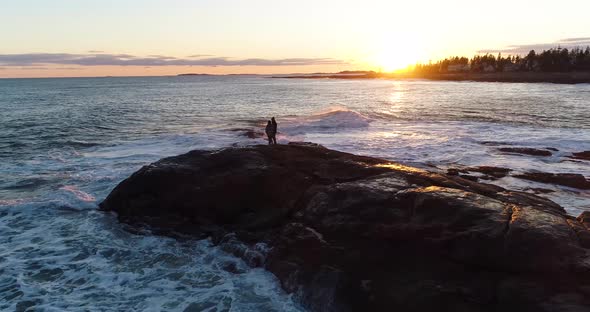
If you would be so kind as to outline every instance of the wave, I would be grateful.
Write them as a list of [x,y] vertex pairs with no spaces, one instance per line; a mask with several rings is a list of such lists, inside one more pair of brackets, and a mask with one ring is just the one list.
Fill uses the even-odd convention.
[[300,135],[315,132],[338,132],[350,129],[368,128],[372,120],[372,119],[356,111],[338,107],[322,112],[314,114],[310,116],[302,116],[286,117],[279,121],[279,133],[286,135]]
[[350,110],[339,110],[341,109],[320,114],[311,117],[318,120],[312,120],[312,123],[317,123],[319,127],[328,128],[361,128],[368,127],[371,119],[358,112]]

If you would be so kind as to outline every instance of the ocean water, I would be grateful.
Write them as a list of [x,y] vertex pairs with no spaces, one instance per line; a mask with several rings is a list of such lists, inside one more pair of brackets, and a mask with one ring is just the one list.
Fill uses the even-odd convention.
[[[97,206],[115,185],[142,166],[163,157],[198,149],[208,149],[266,143],[262,135],[266,120],[275,115],[279,124],[278,142],[313,141],[338,150],[385,158],[412,165],[443,171],[449,167],[483,165],[508,167],[517,171],[536,170],[561,173],[580,173],[590,178],[590,162],[569,160],[570,153],[590,150],[590,85],[576,85],[367,80],[319,80],[275,79],[251,76],[193,77],[30,79],[0,79],[0,277],[0,310],[89,311],[303,311],[293,296],[284,293],[275,277],[262,269],[254,269],[204,240],[177,240],[138,233],[117,222],[116,217],[98,211]],[[559,203],[573,216],[590,209],[590,192],[509,178],[492,182],[512,189],[525,190],[542,187],[555,192],[543,195]],[[497,151],[502,145],[558,149],[551,158],[507,154]],[[225,270],[229,263],[238,270]]]

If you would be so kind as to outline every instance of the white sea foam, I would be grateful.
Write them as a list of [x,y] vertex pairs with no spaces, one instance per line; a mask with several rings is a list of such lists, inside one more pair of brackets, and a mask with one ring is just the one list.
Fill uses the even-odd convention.
[[95,197],[85,192],[78,189],[77,186],[71,185],[67,185],[62,187],[59,189],[64,190],[70,192],[76,196],[79,200],[86,202],[93,202],[96,200]]
[[[1,297],[0,306],[1,310],[15,310],[17,305],[30,304],[38,310],[54,310],[83,311],[93,310],[182,311],[188,308],[199,311],[216,308],[212,310],[267,311],[296,311],[301,310],[290,297],[283,293],[275,277],[264,270],[250,268],[243,261],[225,253],[206,240],[198,241],[183,241],[148,235],[135,235],[127,233],[113,216],[103,214],[94,210],[76,211],[52,210],[65,204],[56,202],[52,205],[45,202],[3,208],[0,223],[0,263],[2,274],[0,278]],[[230,261],[237,269],[233,273],[223,270]]]

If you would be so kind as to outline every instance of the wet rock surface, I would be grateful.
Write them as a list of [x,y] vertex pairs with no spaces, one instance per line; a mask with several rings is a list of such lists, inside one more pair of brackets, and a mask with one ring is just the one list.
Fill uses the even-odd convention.
[[[134,225],[147,224],[164,234],[182,233],[201,237],[210,236],[227,251],[241,257],[251,266],[263,266],[277,276],[285,290],[296,294],[302,304],[315,311],[587,311],[590,301],[589,215],[585,213],[577,219],[567,215],[559,205],[531,194],[512,191],[493,185],[474,182],[455,175],[439,174],[378,159],[337,152],[318,146],[299,144],[237,148],[214,151],[195,151],[182,155],[163,159],[141,169],[116,187],[100,206],[104,210],[116,212],[120,220]],[[481,169],[493,176],[499,170]],[[228,264],[228,271],[234,271],[234,266]]]

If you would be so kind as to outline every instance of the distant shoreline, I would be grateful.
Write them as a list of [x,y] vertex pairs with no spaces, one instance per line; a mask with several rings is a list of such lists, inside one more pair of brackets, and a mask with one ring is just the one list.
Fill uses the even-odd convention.
[[486,82],[535,83],[576,84],[590,83],[590,72],[506,72],[484,73],[475,73],[471,72],[459,73],[418,74],[412,73],[387,73],[363,72],[327,73],[299,74],[226,74],[221,75],[215,74],[184,74],[153,76],[94,76],[50,77],[0,77],[0,80],[25,79],[93,79],[116,78],[152,78],[165,77],[169,78],[176,77],[225,77],[229,76],[256,77],[283,79],[344,79],[348,80],[375,79],[389,79],[393,80],[412,79],[422,79],[440,81],[463,81]]
[[378,73],[366,72],[368,73],[348,74],[321,74],[299,75],[272,76],[272,78],[293,79],[422,79],[442,81],[464,81],[487,82],[501,82],[524,83],[545,83],[568,84],[590,83],[590,72],[569,72],[565,73],[527,72],[508,72],[486,73],[450,73],[428,74],[398,73],[400,74],[386,73]]

